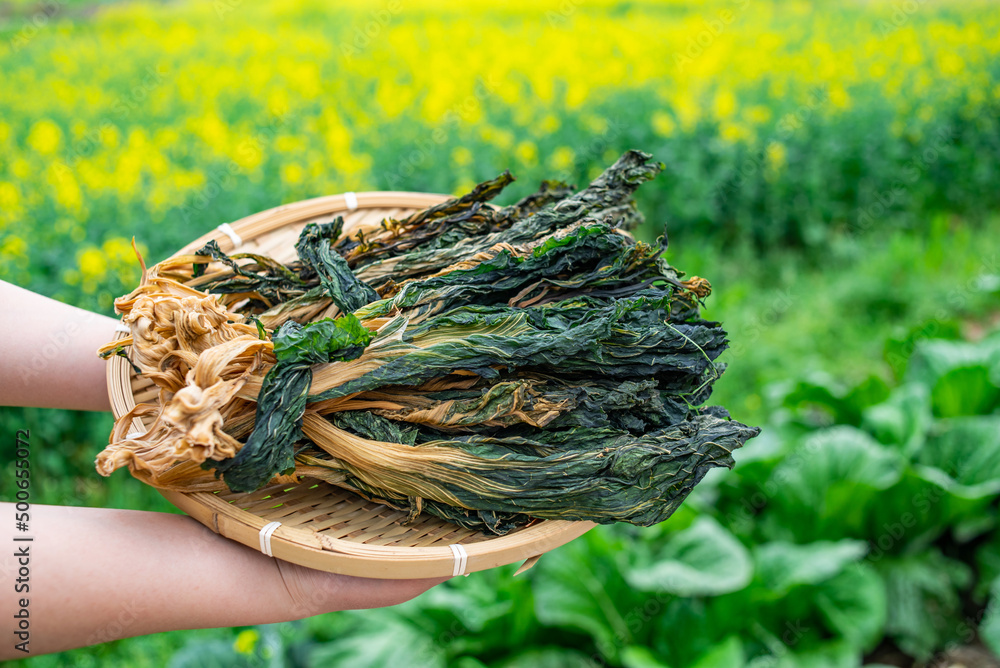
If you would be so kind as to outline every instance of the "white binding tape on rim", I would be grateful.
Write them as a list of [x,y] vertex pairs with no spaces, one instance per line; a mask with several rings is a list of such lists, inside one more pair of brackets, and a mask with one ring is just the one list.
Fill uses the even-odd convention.
[[242,239],[233,229],[229,223],[223,223],[219,225],[217,229],[221,231],[229,237],[235,247],[242,245]]
[[274,557],[271,548],[271,537],[274,532],[281,524],[281,522],[274,521],[265,525],[260,531],[259,537],[260,539],[260,551],[267,556]]
[[120,322],[119,322],[114,330],[117,332],[122,332],[127,334],[131,334],[131,328],[126,325]]
[[455,563],[453,572],[453,576],[466,575],[465,570],[467,566],[468,554],[463,546],[459,544],[452,544],[450,547],[454,555]]
[[349,211],[355,211],[358,207],[358,202],[356,194],[353,192],[345,192],[344,197],[345,203]]

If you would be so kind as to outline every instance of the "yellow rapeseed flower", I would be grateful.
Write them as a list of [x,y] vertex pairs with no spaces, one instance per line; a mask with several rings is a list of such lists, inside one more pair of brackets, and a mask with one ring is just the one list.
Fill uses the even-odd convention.
[[773,141],[768,144],[765,153],[765,166],[764,175],[769,180],[775,180],[787,164],[787,155],[785,146],[781,142]]
[[756,125],[761,125],[768,122],[772,117],[772,111],[769,107],[762,105],[753,105],[747,111],[746,118],[752,123]]
[[716,92],[713,102],[713,111],[716,118],[722,120],[730,118],[736,110],[737,106],[737,101],[735,96],[731,90],[727,89],[723,89]]
[[461,179],[452,190],[452,195],[457,197],[466,194],[476,186],[476,182],[470,179]]
[[702,114],[702,110],[690,95],[682,94],[674,100],[674,108],[681,126],[685,131],[689,131],[693,129],[701,119]]
[[300,152],[305,149],[306,145],[305,139],[301,136],[287,135],[281,135],[275,139],[275,146],[276,150],[286,153],[295,153]]
[[83,197],[77,180],[72,170],[60,163],[56,163],[50,167],[50,181],[54,188],[54,198],[59,205],[70,212],[79,213],[83,205]]
[[585,114],[582,119],[584,125],[589,132],[593,134],[602,134],[606,132],[608,128],[608,122],[606,118],[593,114]]
[[0,210],[7,209],[14,209],[19,208],[21,199],[20,194],[16,185],[9,182],[0,182]]
[[965,63],[961,56],[950,50],[939,50],[936,61],[937,66],[942,74],[948,77],[953,77],[961,75],[965,70]]
[[305,172],[301,166],[295,163],[287,163],[281,167],[281,174],[282,180],[286,183],[293,185],[300,184],[303,180]]
[[255,650],[260,639],[260,634],[254,629],[245,629],[237,635],[233,645],[234,650],[239,654],[248,655],[252,654]]
[[521,163],[527,166],[533,166],[537,164],[538,152],[537,146],[531,141],[525,140],[518,143],[515,149],[515,156]]
[[460,167],[465,167],[471,164],[473,160],[473,154],[469,149],[463,146],[458,146],[453,149],[451,153],[451,159],[454,164]]
[[851,103],[851,97],[842,84],[836,84],[830,88],[828,95],[830,103],[835,107],[842,110],[850,107]]
[[80,284],[85,293],[92,294],[96,292],[99,283],[103,281],[107,274],[107,264],[105,256],[98,248],[92,246],[81,250],[78,254],[77,260]]
[[748,140],[751,136],[749,129],[745,126],[736,122],[722,122],[719,127],[719,131],[721,138],[730,143],[736,143]]
[[6,260],[10,259],[27,258],[27,252],[28,246],[25,240],[19,236],[12,234],[5,237],[0,248],[0,257]]
[[543,132],[552,134],[557,131],[561,125],[560,120],[554,114],[546,114],[538,124],[538,128]]
[[[430,155],[444,155],[467,187],[477,164],[518,167],[526,178],[578,168],[590,177],[632,137],[676,137],[685,134],[766,149],[765,175],[788,169],[782,150],[799,140],[785,135],[817,123],[817,117],[859,113],[864,106],[887,103],[896,113],[885,121],[893,134],[914,141],[955,108],[967,119],[984,118],[984,106],[1000,99],[994,64],[1000,59],[1000,14],[976,3],[926,6],[896,26],[890,6],[846,7],[803,0],[769,1],[739,11],[733,2],[714,0],[698,5],[642,1],[611,13],[611,1],[513,0],[500,14],[487,5],[445,0],[413,0],[398,14],[391,3],[376,11],[365,0],[352,0],[340,9],[342,19],[326,21],[323,0],[292,3],[117,3],[92,18],[83,32],[68,24],[39,31],[30,50],[0,51],[0,225],[15,224],[30,249],[52,242],[53,229],[27,224],[56,210],[60,237],[73,246],[86,242],[91,202],[154,227],[172,209],[224,177],[233,187],[226,197],[238,202],[247,189],[268,180],[272,202],[310,192],[370,189],[379,181],[373,166],[400,173],[405,156],[415,151],[425,157],[410,173],[433,167]],[[721,10],[734,12],[733,21],[714,23]],[[587,153],[586,166],[577,167],[575,150]],[[782,148],[756,142],[780,139]],[[211,27],[226,28],[210,39]]]
[[653,129],[656,134],[663,137],[667,137],[675,133],[676,127],[673,117],[668,113],[661,110],[657,110],[652,113],[651,124]]
[[52,121],[47,119],[42,119],[33,124],[29,133],[27,140],[28,145],[37,152],[43,155],[52,155],[58,151],[62,143],[63,137],[63,133],[59,126]]
[[575,152],[571,147],[565,146],[560,146],[551,153],[549,160],[549,164],[550,168],[558,172],[564,172],[572,167],[576,156]]

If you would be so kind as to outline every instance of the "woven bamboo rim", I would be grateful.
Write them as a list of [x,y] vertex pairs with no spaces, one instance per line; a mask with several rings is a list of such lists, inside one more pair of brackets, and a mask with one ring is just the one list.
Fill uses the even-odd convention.
[[[272,485],[250,494],[158,491],[171,503],[217,533],[255,549],[262,550],[261,530],[273,522],[282,523],[271,535],[269,547],[275,557],[316,569],[360,577],[408,579],[451,576],[456,574],[460,551],[449,546],[461,544],[467,556],[464,574],[525,560],[517,574],[531,567],[540,555],[584,534],[596,524],[583,521],[539,520],[501,537],[465,529],[424,513],[406,527],[402,523],[407,514],[363,499],[347,491],[319,480],[305,479],[297,485]],[[252,215],[200,237],[174,254],[190,254],[212,239],[226,252],[255,252],[286,262],[295,259],[294,242],[307,222],[326,222],[342,214],[345,221],[344,234],[377,227],[386,216],[401,217],[448,199],[445,195],[405,192],[365,192],[321,197],[284,205]],[[156,387],[146,378],[136,376],[126,360],[112,355],[106,370],[112,410],[117,419],[139,403],[156,401]],[[145,432],[154,418],[134,418],[133,431]],[[116,340],[127,336],[118,331]]]

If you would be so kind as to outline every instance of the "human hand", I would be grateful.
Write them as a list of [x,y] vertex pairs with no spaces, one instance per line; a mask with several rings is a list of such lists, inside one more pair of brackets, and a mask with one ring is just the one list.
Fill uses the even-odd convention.
[[[288,621],[333,611],[388,606],[404,602],[446,579],[414,580],[377,580],[320,572],[276,559],[218,535],[187,516],[142,511],[31,505],[31,542],[17,544],[30,546],[30,591],[17,593],[12,586],[4,588],[0,608],[16,610],[19,598],[29,598],[31,656],[169,630],[242,626]],[[17,573],[19,567],[11,550],[0,555],[0,573]],[[23,657],[9,642],[0,646],[0,659]],[[0,503],[0,517],[13,517],[14,503]]]
[[66,304],[0,280],[0,299],[7,322],[18,324],[0,329],[0,376],[5,380],[0,385],[0,406],[21,406],[100,411],[110,411],[106,374],[107,363],[96,355],[98,348],[112,339],[118,323],[116,319]]
[[409,600],[450,578],[436,578],[403,580],[362,578],[319,571],[278,559],[276,564],[289,595],[289,619],[297,619],[344,609],[365,609],[392,606]]

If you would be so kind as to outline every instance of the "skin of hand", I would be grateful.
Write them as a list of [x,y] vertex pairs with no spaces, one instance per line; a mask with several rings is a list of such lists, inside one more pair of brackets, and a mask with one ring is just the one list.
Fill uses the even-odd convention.
[[[19,597],[29,599],[31,655],[54,652],[128,637],[170,630],[254,625],[298,619],[337,610],[372,608],[394,605],[410,599],[446,579],[376,580],[326,573],[275,559],[218,535],[187,516],[142,511],[31,505],[31,542],[12,543],[14,503],[0,503],[0,517],[8,518],[5,545],[29,546],[30,566],[29,592],[16,593],[11,585],[18,570],[13,548],[4,550],[0,568],[5,580],[2,609],[16,611]],[[0,660],[29,656],[14,649],[12,616],[8,613]]]
[[42,407],[96,411],[110,411],[110,404],[105,376],[107,363],[96,355],[96,350],[112,339],[118,320],[77,308],[0,280],[0,306],[5,314],[5,322],[14,325],[0,328],[0,379],[0,406]]
[[[12,584],[20,567],[14,549],[0,550],[0,610],[17,611],[22,597],[30,601],[30,655],[14,649],[15,619],[8,615],[0,630],[6,639],[0,646],[0,660],[20,658],[168,630],[240,626],[287,621],[338,610],[384,607],[404,602],[448,578],[412,580],[367,579],[322,572],[275,559],[218,535],[187,516],[130,510],[31,505],[30,534],[34,541],[13,543],[15,504],[0,503],[5,545],[30,546],[30,591],[17,593]],[[94,351],[112,338],[117,320],[82,310],[0,281],[0,305],[14,327],[0,328],[0,406],[27,406],[100,411],[110,410],[106,380],[106,364]]]

